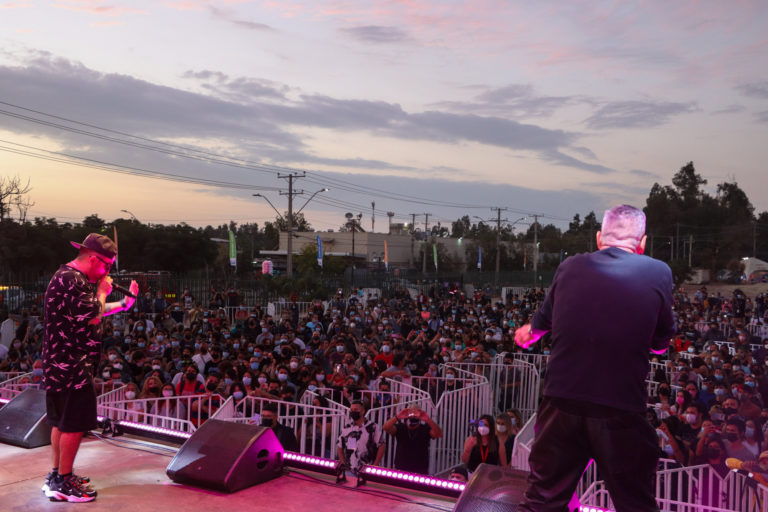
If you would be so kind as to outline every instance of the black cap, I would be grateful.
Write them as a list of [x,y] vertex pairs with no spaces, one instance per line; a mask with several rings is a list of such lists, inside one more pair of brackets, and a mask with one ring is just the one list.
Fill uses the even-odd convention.
[[90,233],[85,239],[82,244],[72,241],[70,242],[72,246],[81,249],[87,249],[98,253],[111,259],[117,257],[117,246],[109,237],[96,233]]

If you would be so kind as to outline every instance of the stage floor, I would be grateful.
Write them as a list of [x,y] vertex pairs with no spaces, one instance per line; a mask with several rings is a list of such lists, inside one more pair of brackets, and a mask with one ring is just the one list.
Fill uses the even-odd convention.
[[[166,468],[177,448],[125,435],[116,441],[89,438],[84,440],[75,463],[76,472],[90,477],[99,494],[96,500],[87,504],[51,503],[40,490],[45,475],[50,469],[50,445],[29,450],[0,443],[0,511],[42,511],[81,508],[93,511],[101,510],[113,512],[130,511],[154,512],[191,511],[200,510],[230,512],[234,510],[337,512],[367,511],[424,512],[436,510],[451,511],[455,504],[453,500],[370,483],[356,490],[354,480],[338,486],[326,476],[307,471],[291,469],[286,475],[232,494],[228,494],[175,484],[165,475]],[[138,446],[134,441],[140,441],[150,446]]]

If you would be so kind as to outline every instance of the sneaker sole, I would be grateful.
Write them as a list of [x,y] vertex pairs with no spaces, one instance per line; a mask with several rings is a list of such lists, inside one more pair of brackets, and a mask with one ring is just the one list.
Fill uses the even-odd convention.
[[67,495],[56,491],[47,491],[46,494],[50,501],[58,502],[67,501],[67,502],[80,503],[89,502],[95,500],[96,496],[90,497],[85,496],[81,497],[71,495]]

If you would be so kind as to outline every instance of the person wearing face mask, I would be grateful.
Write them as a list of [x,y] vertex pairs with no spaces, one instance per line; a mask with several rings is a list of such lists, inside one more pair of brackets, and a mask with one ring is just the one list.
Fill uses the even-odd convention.
[[728,475],[729,469],[726,465],[726,448],[724,443],[720,436],[716,434],[710,437],[706,437],[703,446],[702,453],[693,460],[694,464],[707,464],[707,471],[711,471],[717,474],[721,478],[716,478],[712,477],[705,472],[700,480],[701,484],[700,493],[700,500],[702,505],[716,507],[722,506],[722,501],[721,479]]
[[493,417],[489,415],[483,415],[477,422],[472,435],[468,436],[465,441],[461,459],[471,474],[482,463],[504,467],[508,464],[504,445],[500,443],[497,436],[495,427],[496,423]]
[[653,492],[658,456],[658,437],[645,418],[647,397],[645,379],[649,372],[649,352],[660,354],[666,352],[677,329],[673,310],[673,277],[669,265],[643,255],[646,241],[644,212],[631,206],[621,204],[605,212],[601,230],[596,234],[597,252],[571,256],[560,264],[544,301],[529,323],[515,330],[515,343],[523,349],[532,348],[546,333],[551,333],[552,352],[548,360],[542,400],[537,413],[535,435],[529,459],[531,471],[525,496],[517,508],[522,512],[565,509],[571,498],[589,460],[594,459],[617,510],[655,512],[659,509]]
[[295,452],[299,452],[299,445],[293,430],[279,422],[278,407],[276,403],[268,403],[263,406],[260,418],[261,426],[272,429],[285,451]]
[[744,440],[746,425],[744,421],[737,417],[733,416],[726,420],[724,431],[726,450],[727,457],[739,459],[743,461],[752,461],[757,460],[757,455],[751,452],[744,444]]
[[150,413],[163,417],[158,426],[162,428],[178,428],[179,424],[174,422],[170,419],[186,419],[186,407],[184,401],[176,398],[174,387],[171,383],[167,383],[162,386],[160,396],[161,400],[154,401],[154,408],[150,409]]
[[190,407],[191,421],[196,427],[199,426],[213,414],[221,406],[221,398],[217,391],[220,384],[219,378],[215,375],[209,375],[207,379],[204,392],[205,396],[191,402]]
[[192,395],[203,394],[205,390],[205,382],[199,379],[196,365],[192,362],[181,372],[177,374],[180,378],[176,385],[175,394],[178,396],[188,396]]
[[400,411],[383,425],[382,429],[397,440],[394,465],[399,470],[422,474],[429,474],[429,452],[431,440],[441,438],[443,434],[442,429],[422,410],[415,406]]
[[764,437],[762,431],[758,426],[758,424],[755,420],[747,419],[745,423],[745,430],[743,443],[744,447],[752,453],[756,457],[759,455],[764,447]]
[[505,452],[510,460],[517,431],[513,430],[513,418],[506,413],[501,413],[496,418],[496,434],[500,444],[504,445]]
[[337,444],[337,455],[341,464],[348,468],[355,474],[364,464],[380,465],[386,448],[386,443],[380,426],[372,420],[366,420],[365,416],[366,408],[363,402],[358,399],[351,402],[349,418],[342,428]]
[[[96,491],[82,483],[89,480],[73,474],[73,464],[84,432],[96,427],[96,396],[93,384],[93,372],[99,361],[101,346],[101,338],[98,327],[103,317],[129,309],[135,300],[127,297],[120,302],[107,303],[106,299],[113,289],[109,273],[117,255],[117,246],[109,237],[91,232],[82,243],[70,242],[80,250],[76,258],[58,269],[48,284],[44,299],[45,337],[43,341],[42,354],[47,415],[47,421],[52,427],[51,438],[53,469],[46,477],[43,489],[47,497],[56,501],[86,502],[96,498]],[[131,281],[130,289],[133,294],[138,293],[138,284]]]

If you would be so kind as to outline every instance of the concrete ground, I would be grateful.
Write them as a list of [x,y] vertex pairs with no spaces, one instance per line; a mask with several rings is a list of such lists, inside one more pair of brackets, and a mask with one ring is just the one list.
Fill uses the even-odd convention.
[[166,475],[166,469],[177,447],[154,443],[142,447],[134,441],[149,442],[126,435],[112,442],[91,438],[84,440],[75,463],[76,473],[90,477],[99,494],[95,501],[81,504],[50,502],[40,490],[45,475],[51,468],[49,446],[29,450],[0,443],[0,512],[57,511],[79,509],[114,512],[131,511],[149,512],[234,511],[238,510],[288,512],[379,512],[452,511],[455,500],[372,484],[356,489],[353,482],[337,485],[329,477],[312,472],[293,470],[281,477],[232,494],[228,494],[175,484]]

